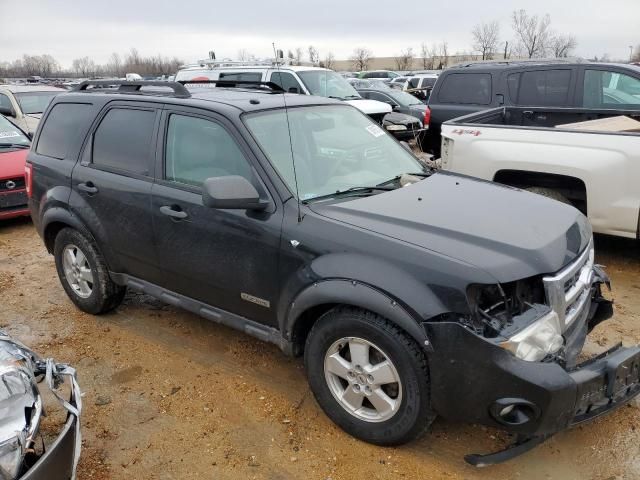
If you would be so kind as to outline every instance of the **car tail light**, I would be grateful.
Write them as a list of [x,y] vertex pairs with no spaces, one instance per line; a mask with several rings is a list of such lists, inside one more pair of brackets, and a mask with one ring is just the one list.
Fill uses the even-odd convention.
[[26,189],[27,197],[30,198],[32,197],[33,189],[33,167],[31,163],[26,163],[25,166],[25,185]]
[[425,110],[424,118],[423,120],[423,124],[425,128],[429,126],[431,117],[431,111],[429,107],[427,106]]

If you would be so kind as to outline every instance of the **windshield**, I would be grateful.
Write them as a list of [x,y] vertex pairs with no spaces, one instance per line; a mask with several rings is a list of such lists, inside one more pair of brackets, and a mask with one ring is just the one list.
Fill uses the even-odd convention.
[[386,93],[391,96],[400,104],[404,106],[415,105],[422,105],[421,101],[412,95],[405,92],[392,90]]
[[11,144],[24,145],[28,146],[30,142],[29,138],[20,131],[20,129],[0,114],[0,149],[3,144]]
[[360,98],[360,96],[352,86],[340,75],[333,71],[327,70],[312,70],[308,71],[301,71],[297,73],[306,87],[312,95],[344,99]]
[[[295,178],[297,177],[299,197],[302,201],[353,188],[378,185],[387,182],[404,173],[420,172],[425,171],[417,159],[366,116],[350,106],[333,105],[329,106],[298,107],[288,109],[288,121],[283,109],[248,114],[244,118],[245,123],[274,167],[292,192],[296,192]],[[296,171],[294,176],[291,149],[294,155]],[[291,127],[291,146],[289,140],[288,123]]]
[[14,93],[17,99],[21,109],[24,114],[39,114],[43,113],[50,102],[54,97],[61,93],[61,91],[42,91],[38,92],[28,92]]

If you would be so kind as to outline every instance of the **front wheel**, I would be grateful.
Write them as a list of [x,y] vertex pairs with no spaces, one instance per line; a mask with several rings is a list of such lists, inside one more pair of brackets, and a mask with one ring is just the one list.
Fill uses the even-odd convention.
[[307,339],[305,350],[305,365],[311,389],[321,407],[330,418],[348,433],[361,440],[380,445],[397,445],[407,442],[419,436],[435,418],[429,406],[429,384],[426,358],[417,343],[392,323],[372,313],[353,308],[342,307],[331,310],[316,322]]

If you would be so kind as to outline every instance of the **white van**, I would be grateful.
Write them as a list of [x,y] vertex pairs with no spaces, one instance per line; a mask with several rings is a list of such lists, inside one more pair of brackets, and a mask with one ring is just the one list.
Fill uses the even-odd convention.
[[280,86],[287,92],[321,96],[343,100],[354,106],[380,124],[384,116],[392,111],[391,106],[382,102],[364,99],[357,92],[341,75],[329,69],[307,66],[293,66],[285,64],[278,65],[272,62],[252,63],[209,60],[203,60],[197,64],[186,66],[178,71],[175,77],[175,81],[211,80],[232,80],[243,81],[272,82]]

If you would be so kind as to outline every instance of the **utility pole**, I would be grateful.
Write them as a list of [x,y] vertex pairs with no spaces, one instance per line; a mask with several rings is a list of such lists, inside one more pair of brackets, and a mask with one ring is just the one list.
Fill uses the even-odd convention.
[[504,56],[505,61],[507,59],[508,47],[509,42],[507,40],[505,43]]

